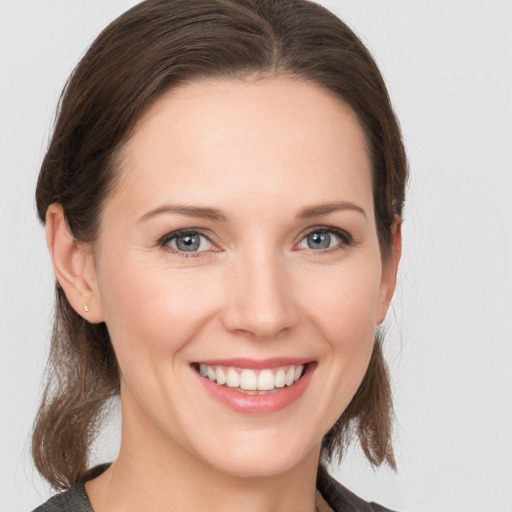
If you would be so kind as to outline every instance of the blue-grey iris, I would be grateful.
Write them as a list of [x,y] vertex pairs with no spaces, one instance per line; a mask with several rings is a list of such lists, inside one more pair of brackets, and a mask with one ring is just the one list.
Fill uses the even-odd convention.
[[331,240],[331,236],[326,232],[312,232],[307,237],[307,244],[309,248],[314,249],[325,249],[330,247]]
[[201,241],[199,235],[195,235],[187,234],[189,235],[184,235],[176,237],[176,247],[181,251],[188,251],[186,252],[196,251],[199,249]]

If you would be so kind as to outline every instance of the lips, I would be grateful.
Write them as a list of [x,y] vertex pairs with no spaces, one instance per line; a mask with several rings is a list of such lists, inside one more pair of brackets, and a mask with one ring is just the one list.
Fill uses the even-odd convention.
[[212,396],[233,410],[250,414],[262,414],[276,412],[290,405],[298,399],[306,389],[316,365],[314,361],[301,359],[276,359],[263,361],[245,360],[225,360],[198,362],[192,365],[202,385],[209,391]]
[[277,388],[282,388],[293,385],[302,375],[304,369],[304,365],[287,365],[274,368],[267,368],[259,370],[247,368],[241,368],[215,365],[199,364],[199,372],[202,376],[219,385],[224,385],[228,387],[242,391],[271,391]]

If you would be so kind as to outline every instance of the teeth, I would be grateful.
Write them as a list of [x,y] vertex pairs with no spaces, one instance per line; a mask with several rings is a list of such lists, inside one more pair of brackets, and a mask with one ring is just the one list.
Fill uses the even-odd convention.
[[217,368],[216,373],[216,378],[217,384],[222,385],[226,383],[227,379],[226,375],[222,369],[221,368]]
[[304,369],[303,365],[294,365],[271,369],[266,369],[259,371],[248,369],[244,369],[238,370],[231,367],[210,366],[203,364],[199,364],[199,373],[204,377],[220,385],[226,385],[232,388],[238,388],[249,394],[264,394],[275,389],[293,385],[302,375]]
[[229,368],[227,372],[227,386],[234,388],[236,388],[240,387],[240,375],[233,368]]
[[256,390],[258,387],[258,379],[254,371],[248,369],[244,369],[241,374],[240,381],[240,388],[246,390]]
[[286,383],[285,380],[285,371],[281,369],[276,373],[275,378],[275,387],[280,388],[284,387]]
[[257,390],[270,390],[274,389],[275,385],[275,379],[273,374],[271,370],[264,370],[259,373],[257,384]]

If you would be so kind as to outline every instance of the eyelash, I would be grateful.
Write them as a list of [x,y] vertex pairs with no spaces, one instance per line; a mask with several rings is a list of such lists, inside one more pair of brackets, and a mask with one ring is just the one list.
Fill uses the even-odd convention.
[[191,251],[189,252],[177,250],[173,248],[168,245],[172,240],[176,239],[181,236],[187,235],[192,236],[199,236],[204,238],[213,245],[215,245],[211,240],[209,236],[202,231],[197,229],[180,229],[167,234],[162,237],[158,242],[158,246],[167,251],[171,253],[180,257],[188,258],[193,257],[199,257],[202,253],[208,251]]
[[312,254],[320,256],[348,248],[355,244],[355,240],[349,233],[344,230],[337,228],[326,226],[315,226],[302,234],[300,239],[297,245],[301,243],[304,240],[310,235],[314,233],[326,233],[331,235],[333,234],[337,236],[341,241],[333,247],[328,248],[319,250],[310,249]]
[[[313,233],[322,233],[333,234],[338,237],[341,241],[333,247],[317,250],[310,249],[312,253],[318,255],[335,252],[354,245],[355,241],[349,233],[341,229],[327,226],[316,226],[301,234],[299,241],[293,246],[295,247]],[[177,250],[169,246],[169,243],[181,236],[187,235],[194,236],[199,236],[205,238],[210,243],[215,246],[208,235],[203,231],[196,229],[180,229],[164,235],[158,242],[158,246],[167,251],[175,255],[186,258],[195,257],[199,257],[204,252],[218,252],[218,250],[210,251],[191,251],[189,252]]]

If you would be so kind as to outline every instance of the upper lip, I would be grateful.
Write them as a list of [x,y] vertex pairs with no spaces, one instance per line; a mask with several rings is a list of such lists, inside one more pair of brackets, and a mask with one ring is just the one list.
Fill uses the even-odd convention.
[[196,365],[203,364],[210,366],[220,366],[253,369],[268,369],[291,365],[305,365],[314,361],[310,358],[284,357],[275,357],[277,358],[261,359],[237,358],[203,360],[197,361],[192,364]]

